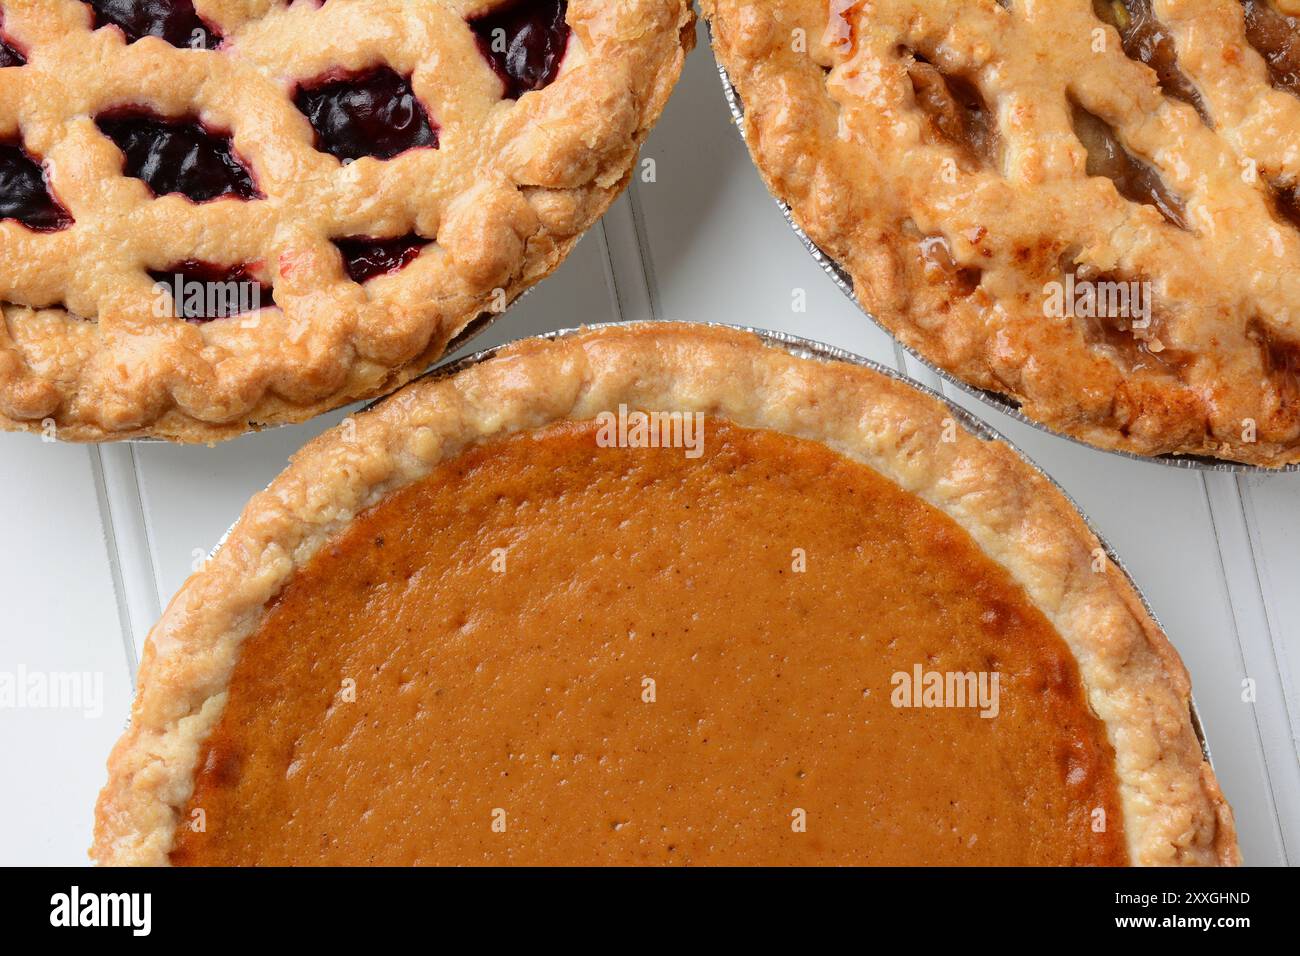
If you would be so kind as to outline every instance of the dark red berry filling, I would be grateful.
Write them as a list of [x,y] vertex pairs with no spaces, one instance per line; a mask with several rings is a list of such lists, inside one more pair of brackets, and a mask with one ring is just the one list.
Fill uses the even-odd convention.
[[261,198],[250,173],[235,153],[230,138],[210,132],[194,119],[171,120],[129,110],[100,116],[96,120],[97,125],[119,148],[125,156],[124,174],[142,180],[158,196],[179,192],[195,202],[203,202],[223,196],[233,196],[246,200]]
[[0,39],[0,68],[26,65],[26,59],[16,50]]
[[551,84],[558,74],[570,37],[570,29],[566,21],[567,0],[514,0],[485,15],[469,21],[481,52],[503,83],[505,99],[517,99],[527,92],[541,89]]
[[187,260],[164,270],[150,270],[148,274],[171,294],[175,317],[195,322],[205,322],[254,311],[273,305],[272,288],[254,276],[251,265],[223,266],[195,260]]
[[413,234],[391,239],[374,239],[367,237],[355,237],[334,240],[343,257],[345,268],[350,278],[357,283],[362,283],[377,276],[393,273],[400,270],[414,260],[430,240]]
[[409,80],[387,67],[379,67],[360,74],[342,78],[332,75],[301,87],[295,96],[295,104],[308,119],[316,133],[316,148],[347,162],[368,156],[386,160],[415,147],[439,147],[437,131],[411,87]]
[[47,232],[63,229],[72,224],[72,217],[52,195],[40,164],[17,143],[0,143],[0,219],[14,219],[33,230]]
[[1,35],[0,38],[0,68],[26,65],[26,58],[14,47],[9,44]]
[[95,29],[113,24],[121,29],[130,43],[147,36],[159,37],[175,47],[212,50],[217,48],[222,40],[221,34],[197,15],[192,0],[83,0],[93,8]]
[[[22,52],[8,40],[0,29],[0,68],[26,65],[26,59]],[[0,11],[0,28],[3,28],[3,11]]]

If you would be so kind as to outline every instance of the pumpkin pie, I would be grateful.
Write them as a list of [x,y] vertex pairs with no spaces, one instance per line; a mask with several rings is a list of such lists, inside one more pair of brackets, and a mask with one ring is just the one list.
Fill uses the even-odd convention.
[[1187,673],[1133,587],[1059,490],[1003,443],[965,430],[951,407],[905,383],[855,363],[815,359],[730,328],[651,324],[607,327],[512,345],[479,362],[417,382],[310,443],[248,507],[221,548],[172,600],[146,644],[131,726],[113,752],[97,812],[92,856],[100,863],[157,865],[592,864],[1216,865],[1237,862],[1232,818],[1192,728]]

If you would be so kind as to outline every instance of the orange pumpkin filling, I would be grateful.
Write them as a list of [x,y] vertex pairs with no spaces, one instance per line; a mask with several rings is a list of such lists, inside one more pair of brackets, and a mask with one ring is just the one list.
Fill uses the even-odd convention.
[[600,448],[596,423],[561,423],[476,446],[361,515],[289,582],[240,654],[224,710],[201,752],[194,794],[179,821],[172,861],[179,864],[1117,864],[1128,862],[1111,747],[1085,700],[1077,666],[1060,636],[1019,587],[951,519],[870,469],[815,443],[709,419],[698,458],[678,448]]

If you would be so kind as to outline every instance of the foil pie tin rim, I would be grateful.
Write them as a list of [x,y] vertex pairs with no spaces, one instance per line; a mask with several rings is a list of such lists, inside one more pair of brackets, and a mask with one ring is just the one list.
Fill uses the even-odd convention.
[[[860,312],[912,358],[943,381],[1016,420],[1045,433],[1095,451],[1139,462],[1189,470],[1224,473],[1273,475],[1300,472],[1300,462],[1273,468],[1205,456],[1173,455],[1146,456],[1121,449],[1106,449],[1052,428],[1024,414],[1016,404],[1006,396],[971,384],[935,364],[900,339],[858,301],[854,293],[852,278],[837,262],[820,248],[795,221],[791,207],[773,194],[773,200],[800,242],[821,269]],[[749,149],[745,136],[745,112],[740,96],[723,65],[717,62],[716,67],[730,113],[748,155]]]
[[[1138,583],[1112,545],[1096,527],[1088,514],[1059,482],[1013,442],[987,422],[952,399],[890,367],[843,348],[786,332],[718,322],[690,323],[669,323],[661,321],[629,320],[562,328],[496,345],[454,360],[444,360],[409,383],[442,380],[490,359],[519,342],[534,340],[553,341],[596,330],[621,327],[690,324],[739,331],[754,335],[770,347],[778,348],[796,357],[820,362],[843,362],[865,368],[917,391],[949,408],[957,422],[968,432],[981,440],[1000,442],[1055,489],[1075,511],[1101,547],[1107,559],[1120,573],[1136,595],[1143,609],[1167,640],[1167,632]],[[1213,758],[1193,693],[1188,694],[1189,718],[1204,760],[1213,768]],[[209,560],[221,550],[239,522],[237,518],[208,553]],[[367,413],[403,390],[398,390],[370,402],[355,414]]]

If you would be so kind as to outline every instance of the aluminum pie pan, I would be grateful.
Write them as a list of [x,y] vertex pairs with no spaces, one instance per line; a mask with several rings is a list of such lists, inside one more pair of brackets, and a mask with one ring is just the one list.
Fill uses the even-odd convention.
[[[1168,454],[1156,456],[1146,456],[1120,449],[1105,449],[1055,429],[1024,414],[1017,403],[1005,395],[973,385],[933,363],[899,338],[856,299],[851,276],[817,245],[795,221],[791,207],[774,195],[774,201],[788,224],[806,250],[842,293],[854,303],[858,310],[912,358],[942,380],[1014,419],[1038,430],[1086,448],[1135,461],[1200,471],[1245,474],[1276,474],[1300,471],[1300,462],[1272,468],[1205,456]],[[747,153],[749,149],[745,136],[745,117],[743,103],[724,66],[718,62],[717,68],[726,101]]]
[[[911,388],[947,407],[958,425],[982,441],[1000,442],[1059,493],[1079,516],[1102,549],[1108,561],[1119,571],[1138,598],[1142,607],[1162,634],[1166,632],[1149,601],[1118,554],[1071,495],[1047,472],[1010,440],[981,418],[942,394],[890,367],[836,346],[784,332],[708,321],[698,325],[748,333],[756,336],[770,347],[778,348],[798,358],[822,362],[842,362],[864,368]],[[436,366],[411,382],[443,380],[490,359],[526,339],[504,343]],[[534,336],[532,340],[554,341],[596,330],[632,326],[656,326],[664,322],[629,321],[597,323],[585,326],[563,328]],[[1194,697],[1189,693],[1189,718],[1204,759],[1213,768],[1211,751]],[[237,521],[229,527],[209,553],[209,560],[219,552],[237,525]],[[356,414],[365,414],[388,400],[398,392],[374,400]]]

